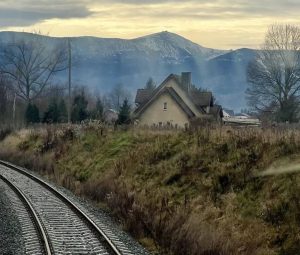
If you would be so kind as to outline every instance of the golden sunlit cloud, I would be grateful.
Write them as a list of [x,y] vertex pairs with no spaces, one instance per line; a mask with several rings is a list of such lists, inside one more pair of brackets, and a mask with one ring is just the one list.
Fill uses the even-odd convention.
[[[48,33],[53,36],[87,36],[133,38],[166,30],[179,34],[206,47],[227,49],[232,48],[249,47],[256,48],[262,43],[265,31],[269,25],[277,21],[298,24],[298,13],[300,6],[296,1],[288,0],[289,5],[285,5],[287,1],[254,0],[250,2],[245,0],[185,1],[104,1],[94,1],[90,0],[82,1],[70,1],[54,0],[52,5],[47,9],[47,1],[41,1],[30,10],[30,0],[19,0],[15,9],[9,9],[9,12],[18,15],[17,24],[11,21],[10,17],[0,15],[0,21],[4,26],[2,30],[25,31],[40,30]],[[0,9],[9,4],[5,1],[0,4]],[[24,10],[25,3],[28,8]]]

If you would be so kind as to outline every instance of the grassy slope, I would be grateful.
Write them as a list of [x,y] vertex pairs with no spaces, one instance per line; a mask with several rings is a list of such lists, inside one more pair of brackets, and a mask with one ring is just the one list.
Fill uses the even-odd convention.
[[299,175],[293,174],[263,177],[257,177],[257,174],[272,164],[285,164],[291,160],[296,161],[300,150],[300,134],[277,130],[270,131],[248,130],[214,130],[204,129],[198,132],[144,131],[140,130],[122,131],[108,131],[89,126],[81,129],[50,129],[46,131],[11,135],[4,140],[0,146],[0,157],[43,172],[48,177],[70,189],[79,195],[87,197],[97,203],[105,204],[122,220],[124,227],[132,233],[143,243],[153,250],[158,250],[162,254],[287,254],[298,254],[300,247],[299,241],[300,200],[297,196],[300,190]]

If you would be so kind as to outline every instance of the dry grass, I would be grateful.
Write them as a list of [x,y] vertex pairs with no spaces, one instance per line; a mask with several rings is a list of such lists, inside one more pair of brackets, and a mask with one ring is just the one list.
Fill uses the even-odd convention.
[[122,219],[123,226],[152,250],[165,254],[189,255],[222,254],[297,254],[299,249],[300,215],[300,199],[296,196],[300,191],[300,177],[295,173],[273,176],[259,176],[272,165],[277,164],[283,166],[297,160],[300,150],[300,131],[293,129],[272,128],[268,129],[239,129],[212,127],[205,127],[199,130],[188,131],[156,130],[139,130],[115,131],[96,125],[52,127],[42,130],[26,131],[6,137],[1,144],[0,157],[38,171],[77,194],[88,198],[96,203],[104,203],[112,210],[113,214]]

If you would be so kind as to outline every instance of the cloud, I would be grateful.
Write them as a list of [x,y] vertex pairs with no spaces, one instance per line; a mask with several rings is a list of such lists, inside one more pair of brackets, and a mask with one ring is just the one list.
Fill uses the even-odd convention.
[[0,25],[3,30],[29,31],[36,29],[47,31],[56,36],[67,36],[90,35],[102,37],[111,37],[132,38],[165,30],[178,33],[194,41],[209,47],[236,48],[240,45],[259,45],[262,41],[268,25],[277,22],[300,24],[299,16],[300,8],[300,0],[183,0],[54,0],[13,0],[1,0],[0,5]]
[[[52,0],[51,2],[48,0],[16,0],[12,5],[10,0],[2,0],[0,4],[0,26],[5,27],[14,26],[18,26],[22,27],[32,25],[46,20],[53,19],[85,18],[93,15],[98,16],[102,14],[101,8],[110,9],[118,19],[150,17],[164,20],[175,16],[178,18],[203,20],[244,19],[256,17],[297,17],[300,10],[300,5],[299,0],[225,0],[188,0],[184,1],[180,0]],[[95,6],[98,11],[92,11]]]
[[84,18],[89,16],[94,13],[88,9],[87,4],[92,1],[74,1],[52,0],[50,4],[48,0],[30,1],[32,0],[16,0],[12,5],[10,1],[3,0],[0,4],[0,26],[5,27],[15,26],[16,27],[20,26],[21,27],[32,25],[45,20],[57,18],[59,19],[80,18]]
[[160,4],[169,3],[173,3],[175,4],[179,2],[194,3],[211,3],[219,1],[217,0],[184,0],[186,1],[178,0],[100,0],[96,2],[109,3],[119,3],[126,4],[141,5],[145,5]]
[[172,9],[176,9],[178,5],[183,5],[189,7],[188,9],[193,11],[185,12],[183,9],[181,13],[176,13],[180,16],[193,15],[191,16],[197,17],[197,13],[201,11],[207,15],[203,15],[204,18],[212,14],[212,17],[218,17],[222,14],[229,14],[233,16],[235,15],[238,16],[245,15],[249,17],[249,15],[260,16],[275,16],[279,15],[288,17],[289,16],[295,16],[299,14],[300,8],[300,4],[299,0],[229,0],[188,0],[184,1],[180,0],[99,0],[103,3],[119,3],[138,6],[142,5],[146,6],[155,4],[160,5],[165,5],[165,9],[160,11],[166,11],[166,15],[168,12],[172,13]]

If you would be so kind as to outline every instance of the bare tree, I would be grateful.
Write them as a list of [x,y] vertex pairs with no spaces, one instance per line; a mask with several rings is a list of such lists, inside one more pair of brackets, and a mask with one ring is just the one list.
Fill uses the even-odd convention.
[[117,110],[119,110],[121,106],[121,105],[126,98],[128,99],[130,98],[130,94],[124,87],[122,83],[117,83],[113,88],[110,94],[111,103],[113,107]]
[[104,111],[110,109],[112,107],[111,102],[111,101],[107,95],[103,95],[101,98],[101,100],[103,104]]
[[8,99],[8,84],[6,80],[1,76],[0,77],[0,117],[3,119],[7,111]]
[[272,104],[272,108],[276,114],[277,120],[282,121],[296,121],[299,103],[300,87],[300,29],[298,26],[290,25],[273,25],[270,26],[266,35],[264,44],[262,47],[261,51],[259,51],[255,60],[249,64],[247,71],[247,78],[250,86],[247,90],[248,102],[255,109],[260,111],[269,110]]
[[33,38],[25,40],[16,41],[6,45],[2,45],[1,54],[2,62],[0,68],[0,72],[6,76],[7,78],[11,80],[16,94],[21,98],[27,102],[34,100],[40,96],[46,86],[47,87],[51,82],[51,80],[55,74],[67,68],[67,49],[65,45],[57,45],[54,47],[48,46],[47,48],[46,41],[39,35],[33,35]]

